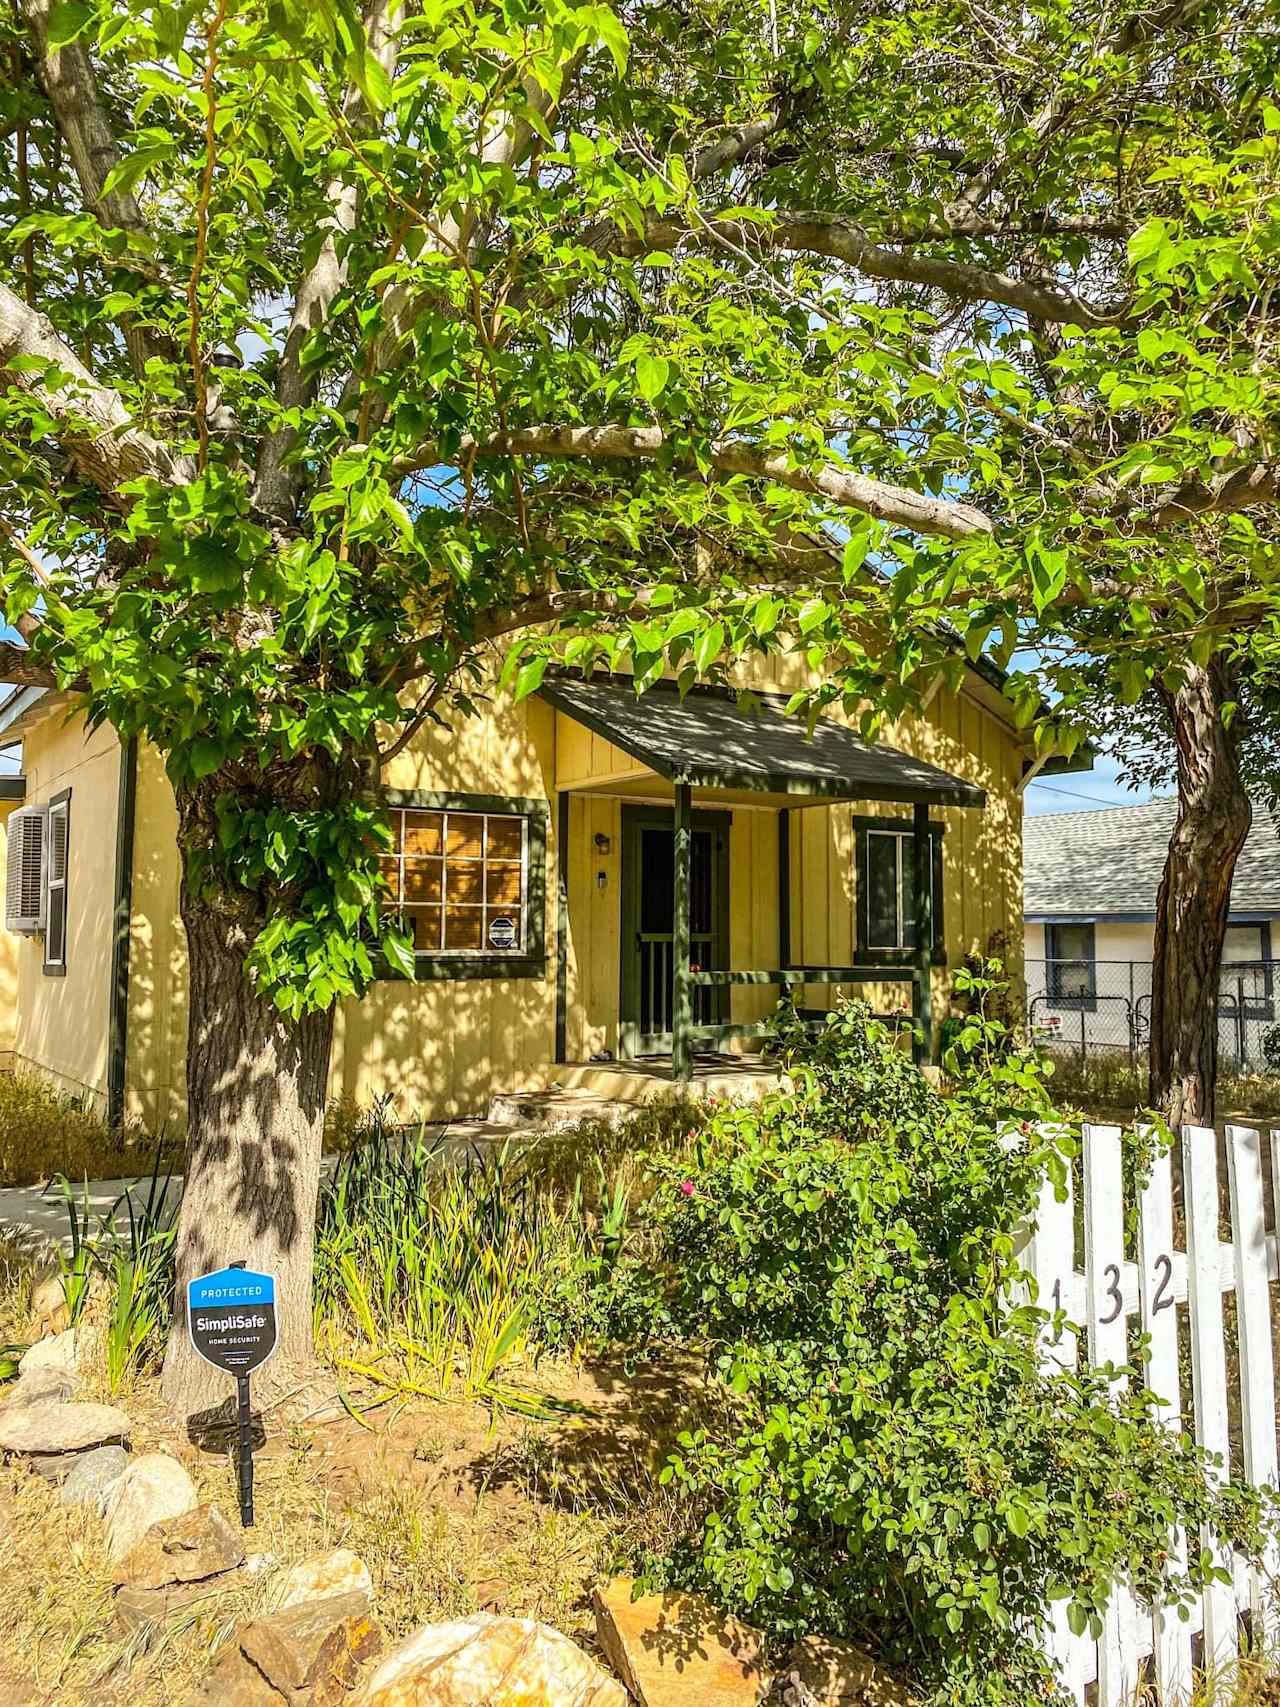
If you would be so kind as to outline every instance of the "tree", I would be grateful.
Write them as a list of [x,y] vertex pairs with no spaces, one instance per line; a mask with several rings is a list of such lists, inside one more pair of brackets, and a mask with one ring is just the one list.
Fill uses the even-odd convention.
[[[5,677],[75,690],[92,716],[163,751],[177,799],[190,970],[189,1137],[179,1279],[235,1246],[281,1274],[286,1359],[308,1363],[310,1249],[333,1003],[366,987],[378,954],[408,972],[406,941],[379,909],[380,768],[428,719],[466,716],[502,654],[513,692],[533,692],[548,660],[715,678],[747,650],[800,644],[826,679],[796,710],[841,699],[870,733],[959,665],[953,637],[1006,663],[1022,638],[1108,639],[1115,680],[1177,688],[1168,646],[1201,668],[1227,630],[1275,644],[1270,517],[1280,484],[1270,433],[1268,249],[1275,226],[1274,22],[1265,6],[1115,3],[1075,18],[1047,0],[1017,8],[742,0],[630,5],[430,0],[418,11],[383,0],[200,0],[123,9],[104,0],[25,0],[7,43],[0,370],[6,613],[25,643],[0,654]],[[172,1336],[165,1391],[187,1411],[212,1395],[182,1336]],[[1016,675],[1009,691],[1032,718],[1036,684]]]

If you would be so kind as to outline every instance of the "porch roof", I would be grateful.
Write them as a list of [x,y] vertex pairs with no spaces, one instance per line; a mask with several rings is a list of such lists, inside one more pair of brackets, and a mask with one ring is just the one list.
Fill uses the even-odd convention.
[[811,738],[801,720],[785,715],[785,698],[761,693],[758,709],[741,709],[731,691],[714,688],[693,689],[682,698],[673,684],[658,682],[640,696],[626,683],[556,674],[546,677],[538,691],[550,704],[672,783],[701,787],[742,789],[756,793],[822,800],[860,800],[982,807],[986,798],[984,790],[936,766],[886,745],[868,743],[840,723],[820,717]]

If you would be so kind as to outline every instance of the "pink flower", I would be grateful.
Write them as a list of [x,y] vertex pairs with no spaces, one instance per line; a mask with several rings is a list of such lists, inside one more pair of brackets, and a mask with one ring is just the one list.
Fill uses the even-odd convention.
[[692,1198],[695,1194],[695,1185],[692,1179],[686,1179],[680,1182],[679,1190],[686,1199]]

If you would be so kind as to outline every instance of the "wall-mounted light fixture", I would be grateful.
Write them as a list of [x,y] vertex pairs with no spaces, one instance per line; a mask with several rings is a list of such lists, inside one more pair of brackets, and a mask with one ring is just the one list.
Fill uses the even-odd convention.
[[608,877],[607,872],[603,869],[599,869],[596,875],[596,881],[598,889],[602,892],[607,888]]
[[611,850],[611,838],[606,834],[602,832],[597,832],[594,837],[594,844],[598,852],[603,856],[607,856]]

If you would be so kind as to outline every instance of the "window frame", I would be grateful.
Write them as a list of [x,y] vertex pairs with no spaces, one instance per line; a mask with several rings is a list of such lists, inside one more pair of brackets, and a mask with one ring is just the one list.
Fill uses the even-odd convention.
[[[70,787],[49,798],[45,832],[45,926],[43,934],[42,974],[47,977],[63,977],[67,976],[69,935],[70,806],[72,791]],[[55,816],[61,816],[64,822],[63,872],[61,879],[54,879],[53,874]],[[55,888],[61,895],[61,954],[55,958],[49,951],[54,913],[53,900]]]
[[[1060,920],[1044,924],[1045,945],[1046,995],[1052,1008],[1073,1011],[1096,1012],[1098,1007],[1097,992],[1097,961],[1096,920]],[[1060,965],[1084,965],[1088,967],[1089,989],[1085,995],[1066,995],[1056,988],[1055,968]],[[1087,957],[1075,955],[1060,955],[1055,952],[1057,932],[1064,929],[1089,931],[1090,952]]]
[[[550,806],[548,799],[389,789],[382,794],[388,811],[419,811],[452,812],[514,817],[524,820],[522,889],[524,948],[512,952],[489,949],[417,950],[414,954],[414,982],[540,977],[546,974],[546,853]],[[375,977],[381,981],[404,981],[405,975],[380,955],[375,958]]]
[[[855,836],[855,962],[864,965],[909,965],[915,962],[917,951],[914,947],[881,948],[870,945],[870,860],[869,837],[874,834],[896,835],[899,839],[897,896],[900,926],[902,919],[904,857],[909,857],[914,835],[913,820],[893,815],[855,814],[852,819]],[[930,961],[935,965],[946,965],[943,841],[946,825],[932,818],[929,822],[933,939]],[[904,838],[908,848],[901,848]]]

